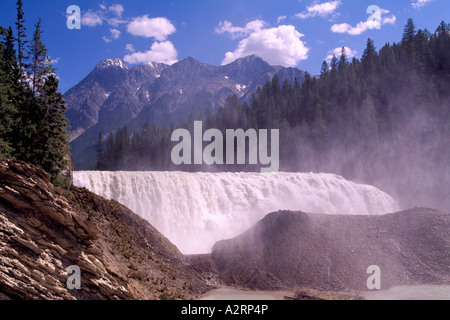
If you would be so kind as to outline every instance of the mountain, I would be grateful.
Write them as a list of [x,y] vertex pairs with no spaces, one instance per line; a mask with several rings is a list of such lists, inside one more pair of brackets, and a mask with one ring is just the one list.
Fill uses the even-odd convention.
[[71,134],[71,145],[76,169],[88,169],[94,167],[96,156],[95,152],[99,131],[105,136],[120,126],[128,125],[129,130],[139,129],[146,123],[167,126],[177,125],[191,114],[198,114],[200,109],[204,111],[209,108],[215,110],[224,105],[226,98],[234,93],[243,101],[248,101],[257,88],[262,86],[277,73],[281,81],[288,80],[293,82],[296,77],[301,84],[305,76],[304,72],[295,68],[286,68],[279,66],[271,66],[259,57],[251,55],[224,66],[211,66],[190,57],[170,66],[156,63],[131,67],[119,59],[108,59],[100,62],[88,76],[66,93],[67,111]]
[[152,83],[168,65],[154,63],[131,68],[119,59],[108,59],[99,63],[91,73],[77,85],[68,90],[65,96],[67,107],[66,115],[69,120],[72,140],[83,134],[86,130],[101,121],[107,122],[113,112],[125,122],[138,114],[142,108],[144,101],[139,93],[138,95],[136,87],[144,83]]

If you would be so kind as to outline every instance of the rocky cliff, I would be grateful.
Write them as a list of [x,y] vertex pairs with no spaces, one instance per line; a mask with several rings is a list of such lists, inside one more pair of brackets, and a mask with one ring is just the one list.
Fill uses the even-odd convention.
[[372,275],[367,273],[368,267],[374,265],[380,267],[381,290],[397,285],[438,284],[450,284],[450,216],[435,210],[418,208],[410,210],[382,216],[349,216],[310,214],[299,212],[280,212],[270,214],[245,233],[236,238],[219,242],[213,248],[212,259],[221,281],[230,285],[242,285],[248,288],[259,289],[269,289],[301,287],[335,291],[348,290],[367,290],[367,279]]
[[[0,159],[0,299],[189,299],[205,292],[208,288],[199,275],[185,264],[184,258],[177,248],[146,221],[118,203],[106,200],[91,193],[85,189],[73,188],[69,193],[54,187],[50,182],[49,176],[43,171],[26,163]],[[81,273],[81,286],[79,290],[68,288],[67,281],[72,274],[68,275],[67,270],[68,266],[79,266]]]

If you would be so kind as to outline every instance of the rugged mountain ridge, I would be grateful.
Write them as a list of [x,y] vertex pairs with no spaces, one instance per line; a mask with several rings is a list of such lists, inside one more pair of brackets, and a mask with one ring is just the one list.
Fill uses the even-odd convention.
[[[89,75],[78,84],[67,91],[65,95],[67,106],[66,116],[68,117],[71,131],[71,140],[75,139],[89,128],[96,124],[105,117],[111,112],[120,112],[125,122],[136,116],[142,108],[144,100],[136,91],[137,87],[144,83],[152,83],[161,73],[168,66],[164,64],[154,63],[131,68],[119,59],[108,59],[100,62]],[[126,106],[122,106],[124,102]]]
[[[94,299],[190,299],[206,291],[208,287],[196,272],[185,265],[184,258],[177,248],[146,221],[116,202],[106,200],[89,192],[85,189],[72,188],[70,195],[63,196],[64,191],[53,186],[50,182],[49,176],[43,171],[26,163],[1,159],[0,164],[0,299]],[[69,290],[66,284],[68,278],[67,267],[77,265],[81,271],[81,290]]]
[[189,57],[170,66],[156,63],[131,67],[119,59],[108,59],[99,63],[89,75],[65,94],[72,144],[72,151],[76,167],[82,169],[90,169],[95,163],[95,148],[99,132],[105,135],[116,130],[120,126],[127,124],[130,130],[138,129],[145,123],[168,126],[175,125],[186,119],[191,114],[198,114],[200,108],[204,111],[209,108],[213,110],[223,106],[227,97],[235,94],[242,100],[249,100],[258,87],[263,85],[277,73],[282,81],[287,80],[293,82],[296,78],[301,84],[305,76],[304,72],[295,68],[286,68],[279,66],[271,66],[259,57],[253,55],[224,66],[212,66]]

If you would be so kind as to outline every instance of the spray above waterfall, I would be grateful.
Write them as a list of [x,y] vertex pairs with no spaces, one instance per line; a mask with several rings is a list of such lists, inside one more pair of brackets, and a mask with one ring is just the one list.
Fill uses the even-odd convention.
[[155,226],[185,254],[206,253],[210,251],[215,242],[236,236],[250,227],[269,213],[280,210],[304,211],[313,213],[373,215],[393,212],[399,209],[395,201],[387,194],[371,186],[356,184],[336,175],[330,174],[302,173],[273,173],[269,174],[251,173],[197,173],[175,172],[74,172],[74,185],[81,187],[85,187],[95,193],[109,199],[113,199],[125,205]]

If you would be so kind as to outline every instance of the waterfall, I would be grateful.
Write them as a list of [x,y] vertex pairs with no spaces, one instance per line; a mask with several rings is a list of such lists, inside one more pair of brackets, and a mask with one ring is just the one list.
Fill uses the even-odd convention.
[[197,173],[175,172],[108,172],[80,171],[74,173],[74,185],[86,188],[95,193],[108,199],[113,199],[123,204],[147,220],[167,237],[185,254],[208,253],[216,241],[236,236],[250,227],[269,213],[280,210],[302,211],[312,213],[369,215],[391,213],[400,209],[392,197],[374,187],[354,183],[334,174],[310,173]]

